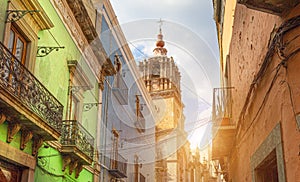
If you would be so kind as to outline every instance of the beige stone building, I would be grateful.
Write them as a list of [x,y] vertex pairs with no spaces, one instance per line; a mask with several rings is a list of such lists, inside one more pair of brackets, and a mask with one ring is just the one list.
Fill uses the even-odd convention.
[[300,9],[299,0],[274,1],[256,0],[218,1],[214,1],[215,17],[219,39],[221,74],[222,85],[214,90],[214,108],[213,112],[214,128],[214,139],[212,143],[212,157],[219,168],[217,172],[223,176],[219,181],[223,180],[233,182],[237,181],[270,182],[299,181],[300,177],[299,145],[300,141],[300,124],[299,115],[300,111],[299,92],[299,60],[300,56],[299,51]]
[[180,79],[181,78],[179,70],[175,63],[173,58],[167,56],[167,50],[164,46],[163,36],[160,28],[160,31],[157,38],[156,47],[153,51],[154,52],[154,56],[140,63],[139,67],[143,77],[146,87],[152,98],[157,114],[155,129],[156,152],[155,177],[157,182],[172,181],[188,181],[188,163],[189,145],[186,138],[186,133],[184,130],[184,121],[183,108],[184,106],[181,100]]

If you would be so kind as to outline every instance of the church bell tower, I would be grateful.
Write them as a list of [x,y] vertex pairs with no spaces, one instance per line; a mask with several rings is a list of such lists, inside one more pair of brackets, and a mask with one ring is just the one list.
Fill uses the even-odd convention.
[[[181,174],[183,170],[181,165],[177,161],[181,160],[177,158],[182,155],[178,153],[180,148],[186,140],[186,135],[184,127],[183,104],[181,100],[181,91],[180,84],[181,76],[178,68],[174,61],[173,57],[168,57],[161,28],[160,27],[157,37],[156,46],[153,51],[154,55],[146,60],[145,60],[139,64],[139,69],[147,89],[151,96],[157,112],[157,117],[155,128],[156,152],[156,182],[175,181],[181,181],[178,179],[183,179],[183,174]],[[171,174],[173,180],[169,179]]]

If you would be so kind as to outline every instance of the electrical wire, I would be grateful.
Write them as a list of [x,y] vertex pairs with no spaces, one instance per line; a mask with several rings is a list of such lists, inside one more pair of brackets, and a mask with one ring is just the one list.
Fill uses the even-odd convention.
[[48,28],[47,30],[48,32],[54,40],[59,47],[61,47],[61,46],[55,37]]
[[[241,144],[244,137],[251,127],[253,123],[257,118],[262,109],[265,104],[272,89],[276,79],[278,76],[280,68],[283,66],[286,68],[288,60],[295,55],[300,52],[300,48],[298,48],[294,51],[285,57],[284,53],[285,47],[288,44],[283,44],[283,35],[289,31],[299,26],[300,26],[300,16],[296,16],[296,17],[290,19],[285,22],[279,27],[265,56],[261,67],[260,68],[258,72],[255,76],[253,81],[250,86],[249,90],[242,109],[239,116],[237,130],[237,134],[238,136],[243,123],[245,114],[247,109],[248,109],[250,102],[251,104],[250,99],[254,97],[255,92],[253,91],[259,86],[257,86],[263,78],[269,68],[269,66],[271,63],[273,59],[272,59],[276,50],[280,52],[281,53],[280,57],[282,56],[284,59],[280,62],[276,68],[276,72],[269,87],[259,108],[256,114],[252,120],[250,124],[242,136],[240,137],[241,139],[238,145]],[[297,36],[296,37],[292,40],[296,40]],[[287,43],[290,45],[291,41]],[[294,105],[291,102],[292,106]],[[291,90],[290,93],[291,95]]]
[[183,83],[180,84],[184,87],[198,98],[207,105],[210,106],[212,106],[210,103],[205,100],[205,99],[195,92],[190,88]]
[[[158,144],[155,142],[151,143],[135,146],[126,148],[124,148],[120,149],[120,147],[118,151],[122,151],[122,154],[127,154],[125,153],[124,152],[124,151],[128,151],[129,153],[136,152],[139,150],[146,148],[151,148],[149,147],[154,146]],[[171,137],[165,138],[162,140],[159,141],[162,143],[168,142],[168,141],[178,137],[185,136],[187,135],[184,133],[181,134],[173,135]],[[187,131],[190,132],[194,130],[196,130],[211,122],[211,120],[210,120],[206,122],[204,122],[200,125],[196,127],[189,130]],[[104,149],[100,149],[100,151],[110,152],[110,150]],[[155,135],[153,132],[152,136],[155,137]],[[137,149],[136,151],[132,151],[133,149]],[[111,148],[109,146],[105,146],[109,148]]]
[[142,58],[146,58],[146,59],[150,57],[151,56],[149,56],[145,54],[139,49],[131,42],[126,40],[126,41],[134,47],[137,51],[143,55],[145,56]]

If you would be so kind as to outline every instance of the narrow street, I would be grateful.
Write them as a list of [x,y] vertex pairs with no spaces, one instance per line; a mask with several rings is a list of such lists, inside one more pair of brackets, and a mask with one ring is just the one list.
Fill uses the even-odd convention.
[[188,0],[184,1],[156,0],[149,1],[121,0],[0,0],[0,182],[300,182],[300,90],[299,70],[300,48],[300,5],[298,0]]

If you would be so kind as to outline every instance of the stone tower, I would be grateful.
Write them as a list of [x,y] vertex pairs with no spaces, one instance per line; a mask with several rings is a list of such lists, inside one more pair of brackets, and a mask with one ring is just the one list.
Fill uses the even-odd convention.
[[181,78],[179,70],[175,63],[173,58],[167,56],[167,50],[164,46],[163,36],[160,28],[156,43],[156,48],[153,49],[154,56],[142,62],[140,62],[139,67],[147,89],[151,96],[157,112],[157,116],[155,128],[156,152],[156,182],[175,181],[185,181],[187,175],[185,171],[185,165],[187,162],[185,151],[183,146],[186,141],[186,135],[184,127],[183,105],[181,98],[180,80]]

